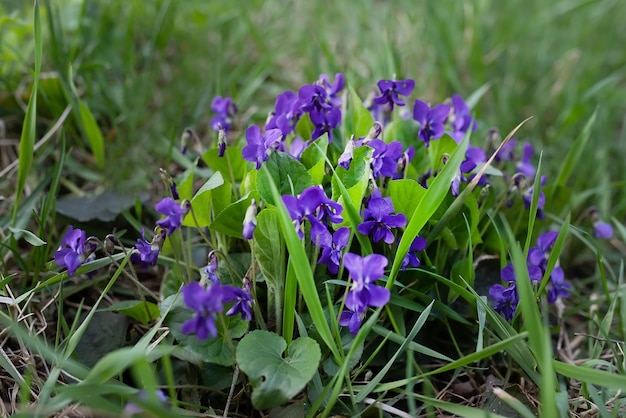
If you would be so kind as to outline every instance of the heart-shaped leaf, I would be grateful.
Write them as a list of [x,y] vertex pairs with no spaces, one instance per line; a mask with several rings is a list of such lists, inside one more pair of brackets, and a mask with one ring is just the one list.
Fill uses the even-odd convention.
[[[252,402],[256,409],[269,409],[287,402],[300,392],[314,375],[319,365],[321,353],[318,343],[310,337],[301,337],[295,340],[287,347],[286,341],[277,334],[266,331],[257,330],[251,332],[242,339],[237,348],[236,356],[239,367],[249,378],[253,387]],[[282,356],[287,348],[287,356]]]

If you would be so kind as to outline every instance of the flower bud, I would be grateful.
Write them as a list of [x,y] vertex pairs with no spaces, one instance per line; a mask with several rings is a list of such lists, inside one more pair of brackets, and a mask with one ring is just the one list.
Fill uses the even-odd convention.
[[256,202],[253,198],[250,205],[247,209],[244,220],[243,225],[243,235],[244,239],[249,240],[253,238],[253,234],[256,227],[257,222],[256,217],[257,211]]

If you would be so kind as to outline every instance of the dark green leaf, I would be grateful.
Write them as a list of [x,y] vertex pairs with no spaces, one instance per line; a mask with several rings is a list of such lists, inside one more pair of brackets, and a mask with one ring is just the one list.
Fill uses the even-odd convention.
[[[266,331],[257,330],[251,332],[242,339],[237,348],[237,362],[241,370],[248,376],[253,387],[252,400],[254,406],[258,409],[268,409],[283,404],[291,399],[304,389],[317,370],[321,356],[320,348],[316,341],[308,337],[301,337],[295,340],[288,346],[285,340],[276,334]],[[283,356],[286,348],[287,355]]]
[[271,204],[275,204],[270,185],[269,186],[270,177],[279,189],[280,195],[290,194],[294,195],[298,195],[306,188],[312,185],[313,181],[305,166],[294,158],[282,152],[274,152],[264,164],[267,169],[257,173],[257,188],[262,199],[266,202]]

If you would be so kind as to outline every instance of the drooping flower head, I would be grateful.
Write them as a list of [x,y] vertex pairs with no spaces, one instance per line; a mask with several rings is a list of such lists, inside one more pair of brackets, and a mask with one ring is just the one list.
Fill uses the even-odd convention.
[[66,267],[68,276],[73,276],[78,268],[92,255],[95,250],[95,244],[88,242],[85,231],[74,227],[70,225],[62,240],[60,245],[54,256],[56,264],[61,267]]
[[211,129],[217,132],[221,129],[229,131],[233,116],[237,113],[237,107],[230,97],[226,97],[216,96],[211,103],[211,109],[215,114],[215,115],[211,122]]
[[460,143],[468,130],[475,131],[477,125],[475,120],[471,116],[467,105],[461,96],[455,93],[452,97],[452,111],[450,114],[450,124],[452,128],[450,135],[457,143]]
[[415,268],[420,267],[421,263],[416,253],[425,249],[427,243],[425,238],[418,236],[417,235],[412,242],[409,249],[402,262],[401,267],[402,270],[406,270],[406,268],[410,266]]
[[450,109],[448,105],[442,104],[436,105],[431,109],[428,104],[420,100],[416,100],[414,108],[413,117],[416,121],[420,123],[418,138],[424,142],[427,147],[431,140],[440,138],[444,133],[444,124],[448,116]]
[[331,143],[333,139],[332,129],[333,129],[339,125],[341,121],[341,110],[337,108],[332,108],[331,110],[327,111],[316,109],[311,110],[310,115],[311,121],[314,126],[314,130],[311,135],[311,139],[314,140],[326,133],[328,134],[328,142]]
[[250,282],[245,278],[243,288],[239,288],[232,286],[224,286],[226,289],[224,300],[225,303],[234,302],[230,309],[226,313],[227,316],[233,316],[239,314],[243,320],[252,320],[252,306],[255,302],[249,292],[250,288]]
[[248,145],[245,146],[242,151],[242,155],[245,160],[256,163],[256,169],[259,170],[262,163],[268,159],[271,152],[281,146],[280,140],[283,134],[280,129],[269,129],[262,135],[259,126],[253,125],[246,130],[246,138]]
[[165,197],[155,205],[155,209],[160,213],[166,217],[157,221],[157,225],[166,230],[168,236],[177,230],[181,226],[183,217],[187,212],[187,207],[184,208],[173,199],[169,197]]
[[393,111],[394,105],[400,106],[404,106],[405,102],[400,97],[400,95],[405,96],[409,96],[413,91],[415,84],[414,80],[410,79],[404,80],[380,80],[377,84],[380,91],[380,95],[373,98],[374,104],[381,105],[387,105],[390,112]]
[[151,242],[147,241],[145,237],[145,232],[143,227],[141,232],[142,238],[138,238],[135,245],[136,252],[131,255],[131,262],[140,264],[144,268],[150,265],[154,266],[157,262],[159,253],[165,239],[167,231],[161,228],[158,228]]

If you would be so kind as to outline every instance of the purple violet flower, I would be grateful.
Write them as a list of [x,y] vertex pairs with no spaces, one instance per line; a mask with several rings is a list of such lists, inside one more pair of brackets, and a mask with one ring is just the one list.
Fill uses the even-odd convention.
[[348,326],[349,331],[354,335],[357,334],[362,324],[362,321],[365,315],[365,308],[361,311],[356,311],[348,308],[343,310],[341,314],[338,322],[340,326]]
[[605,222],[599,221],[594,222],[593,227],[594,234],[596,238],[603,239],[610,239],[613,235],[613,229],[611,224]]
[[572,290],[572,285],[564,280],[564,274],[563,270],[559,266],[555,266],[551,274],[550,278],[550,282],[551,286],[548,292],[548,302],[551,304],[555,303],[558,297],[567,298]]
[[470,115],[468,106],[464,101],[462,97],[455,93],[452,97],[452,111],[450,115],[450,120],[453,131],[448,134],[458,143],[460,143],[466,133],[470,128],[473,133],[476,129],[477,123]]
[[505,287],[500,284],[494,284],[489,290],[489,294],[496,303],[494,310],[503,315],[504,318],[509,321],[513,319],[519,300],[515,284],[512,284],[507,287]]
[[192,282],[182,287],[182,292],[185,305],[197,312],[194,317],[184,322],[181,327],[181,331],[185,334],[190,334],[195,333],[198,339],[205,340],[209,337],[213,338],[217,337],[216,316],[223,311],[223,303],[225,294],[224,287],[218,284],[212,284],[206,289],[197,282]]
[[329,77],[325,74],[321,74],[317,83],[322,86],[326,90],[328,98],[328,102],[335,108],[339,108],[342,103],[341,99],[337,94],[342,91],[345,85],[345,77],[340,73],[336,73],[333,83],[330,83]]
[[349,309],[356,312],[362,312],[369,307],[382,307],[390,300],[390,292],[387,288],[372,284],[377,280],[383,276],[385,268],[388,262],[387,258],[379,254],[371,254],[365,257],[352,253],[346,253],[343,258],[344,265],[349,272],[352,280],[352,286],[346,297],[345,305]]
[[444,133],[444,124],[448,116],[450,109],[448,105],[443,104],[435,105],[432,109],[424,102],[416,99],[414,108],[413,117],[420,125],[418,136],[420,140],[424,141],[425,145],[428,147],[431,140],[440,138]]
[[286,136],[294,130],[296,122],[299,120],[303,112],[300,109],[300,104],[298,95],[291,91],[288,90],[277,96],[275,104],[275,109],[269,121],[266,125],[266,130],[277,129],[281,131],[283,136]]
[[320,111],[330,111],[333,107],[328,101],[328,95],[325,88],[317,84],[312,84],[301,87],[298,94],[300,103],[301,104],[300,109],[306,112],[312,112],[314,109]]
[[346,227],[342,227],[333,233],[332,239],[329,232],[327,235],[321,235],[324,237],[323,242],[319,243],[322,248],[322,254],[317,264],[326,264],[328,269],[331,274],[336,274],[340,265],[342,253],[342,250],[346,248],[348,244],[350,236],[350,230]]
[[220,284],[220,281],[217,275],[218,267],[218,260],[217,256],[214,251],[211,251],[208,256],[208,261],[207,265],[203,269],[209,281],[214,284]]
[[68,276],[73,276],[78,268],[86,261],[89,259],[95,249],[95,244],[88,243],[85,231],[81,230],[70,225],[66,233],[62,239],[59,247],[54,256],[56,264],[61,267],[66,267]]
[[367,207],[364,212],[364,222],[358,225],[357,229],[359,233],[366,235],[370,235],[375,243],[383,240],[388,244],[392,244],[395,239],[392,229],[405,227],[407,221],[405,214],[392,214],[394,209],[390,198],[372,197],[369,202]]
[[518,173],[522,173],[526,178],[530,179],[534,177],[536,170],[531,161],[533,154],[533,146],[529,143],[524,143],[522,159],[516,163],[516,168]]
[[310,115],[311,121],[315,127],[310,139],[314,140],[326,133],[328,134],[328,142],[331,143],[333,139],[332,129],[339,125],[341,121],[341,111],[337,108],[333,108],[327,112],[316,109],[311,110]]
[[366,144],[373,149],[371,162],[373,178],[388,177],[392,177],[397,173],[399,161],[403,158],[403,153],[402,144],[398,141],[394,141],[388,144],[379,139],[373,139]]
[[537,238],[537,246],[530,248],[527,257],[527,262],[531,265],[538,266],[541,270],[545,271],[550,253],[558,235],[558,231],[549,231],[542,234]]
[[227,316],[233,316],[239,314],[243,320],[252,320],[252,306],[255,302],[249,292],[250,283],[246,281],[244,284],[244,288],[239,288],[232,286],[223,286],[226,290],[224,298],[224,302],[227,303],[233,301],[235,302],[226,313]]
[[401,267],[402,270],[406,270],[406,268],[410,266],[415,268],[420,267],[421,263],[416,253],[425,249],[427,243],[425,238],[418,236],[416,236],[410,246],[409,250],[405,256],[402,262]]
[[159,253],[166,236],[166,229],[158,229],[158,233],[154,235],[152,242],[147,241],[145,237],[145,232],[143,227],[141,233],[142,238],[137,239],[135,246],[137,251],[131,255],[131,262],[141,264],[142,268],[146,268],[150,265],[154,266],[157,262]]
[[259,170],[262,163],[268,159],[271,151],[279,148],[281,144],[280,140],[283,134],[280,129],[269,129],[262,135],[259,126],[253,125],[246,130],[246,138],[248,145],[245,146],[242,151],[242,155],[245,160],[256,163],[256,169]]
[[228,131],[232,122],[232,118],[237,112],[237,107],[231,98],[225,97],[217,96],[212,100],[211,109],[216,115],[211,122],[211,129],[217,132],[221,129]]
[[405,102],[398,95],[409,96],[413,91],[415,84],[414,80],[410,79],[405,80],[399,80],[395,81],[391,80],[380,80],[377,84],[380,91],[380,95],[374,98],[373,102],[378,105],[388,105],[389,111],[393,111],[394,105],[404,106]]
[[155,209],[160,213],[167,216],[165,218],[157,221],[156,224],[167,231],[168,236],[177,230],[181,226],[183,217],[187,211],[182,208],[180,204],[170,197],[165,197],[155,205]]
[[293,221],[299,236],[302,239],[304,235],[303,228],[303,222],[306,218],[312,225],[311,238],[315,244],[319,239],[319,233],[324,233],[325,227],[320,223],[325,222],[341,223],[343,220],[340,215],[343,208],[340,204],[328,198],[323,190],[318,186],[311,186],[301,193],[299,198],[289,195],[283,195],[282,198]]

